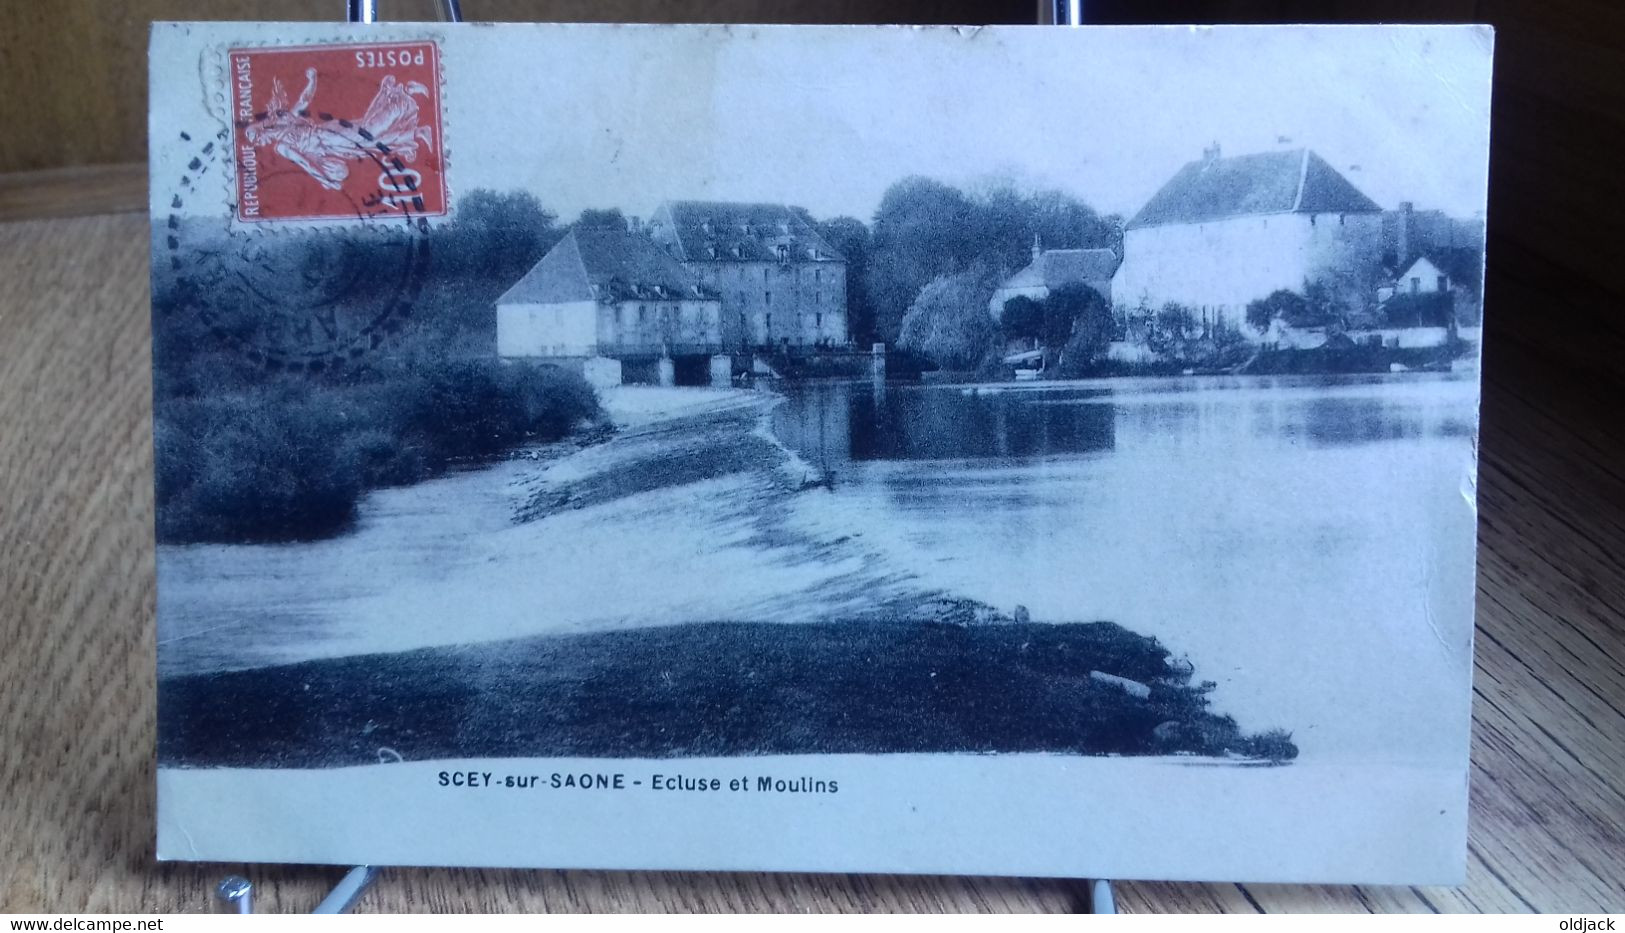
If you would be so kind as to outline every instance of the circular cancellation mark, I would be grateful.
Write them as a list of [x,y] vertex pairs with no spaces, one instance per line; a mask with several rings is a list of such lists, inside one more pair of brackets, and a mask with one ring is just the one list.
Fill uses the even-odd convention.
[[[350,199],[352,214],[341,222],[233,224],[234,205],[202,204],[200,183],[232,136],[224,131],[196,148],[176,186],[162,236],[172,281],[171,310],[194,313],[210,336],[269,370],[315,373],[341,366],[381,346],[411,315],[427,277],[430,258],[429,224],[414,193],[418,176],[362,127],[322,114],[330,132],[345,133],[378,171],[378,189]],[[183,132],[181,140],[197,145],[195,138]],[[275,115],[260,113],[255,121]]]

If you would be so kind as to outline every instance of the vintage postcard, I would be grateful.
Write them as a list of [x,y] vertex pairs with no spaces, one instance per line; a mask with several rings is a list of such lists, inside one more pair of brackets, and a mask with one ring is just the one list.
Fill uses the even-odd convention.
[[151,45],[151,185],[158,592],[159,856],[194,860],[671,869],[961,873],[1195,880],[1450,883],[1464,874],[1475,548],[1475,476],[1492,34],[1486,27],[986,28],[212,23],[155,25]]

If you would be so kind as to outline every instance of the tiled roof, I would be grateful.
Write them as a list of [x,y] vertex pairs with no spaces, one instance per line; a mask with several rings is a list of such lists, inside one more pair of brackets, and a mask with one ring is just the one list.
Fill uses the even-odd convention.
[[1053,289],[1072,282],[1098,282],[1111,279],[1120,263],[1116,253],[1110,249],[1068,249],[1042,251],[1036,259],[1003,283],[1003,288],[1021,288],[1041,286]]
[[1132,228],[1181,223],[1195,223],[1241,216],[1291,212],[1308,213],[1375,213],[1381,209],[1320,156],[1306,149],[1207,158],[1188,163],[1152,197],[1127,226]]
[[609,302],[628,300],[668,300],[716,297],[697,278],[647,237],[612,228],[572,230],[498,300],[497,304],[524,303],[554,303],[590,300]]
[[692,201],[671,201],[662,205],[653,218],[656,236],[673,245],[678,258],[684,261],[743,261],[762,262],[786,259],[793,261],[841,261],[845,259],[795,210],[783,204]]

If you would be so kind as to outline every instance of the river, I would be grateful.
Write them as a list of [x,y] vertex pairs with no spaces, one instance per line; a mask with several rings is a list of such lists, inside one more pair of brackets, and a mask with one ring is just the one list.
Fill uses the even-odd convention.
[[[938,593],[981,600],[1008,614],[1023,606],[1035,622],[1107,619],[1158,639],[1216,685],[1212,703],[1248,731],[1289,728],[1305,760],[1456,766],[1467,735],[1473,571],[1471,493],[1476,387],[1473,377],[1407,375],[1326,379],[1196,378],[976,386],[803,383],[768,393],[734,390],[620,388],[604,396],[624,428],[614,440],[546,461],[512,460],[365,497],[355,529],[325,541],[272,545],[200,545],[159,547],[159,671],[164,676],[535,636],[701,621],[799,622],[852,618],[880,600]],[[515,518],[535,494],[623,476],[656,481],[527,521]],[[663,476],[677,449],[764,450],[745,466]]]
[[829,475],[833,501],[802,520],[866,529],[868,538],[923,582],[1001,607],[1026,606],[1034,619],[1109,619],[1160,639],[1218,685],[1214,704],[1249,728],[1280,725],[1293,730],[1305,755],[1416,763],[1458,760],[1467,731],[1473,562],[1476,375],[1426,375],[1333,377],[1220,377],[974,386],[820,383],[795,386],[774,414],[774,431],[812,467]]

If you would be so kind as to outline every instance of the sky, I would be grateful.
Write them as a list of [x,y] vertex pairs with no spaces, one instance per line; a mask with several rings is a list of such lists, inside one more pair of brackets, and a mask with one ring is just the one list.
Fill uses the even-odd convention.
[[[1132,215],[1173,173],[1216,141],[1227,155],[1307,145],[1385,208],[1406,200],[1461,216],[1481,215],[1485,198],[1491,35],[1484,27],[723,27],[389,24],[364,28],[367,39],[439,37],[444,51],[445,140],[453,193],[480,188],[529,190],[565,220],[592,206],[646,217],[664,199],[762,200],[801,205],[820,218],[843,214],[869,219],[891,182],[922,174],[967,187],[1003,178],[1024,187],[1059,188],[1104,212]],[[185,51],[155,63],[154,125],[200,119],[199,62],[223,41],[282,39],[290,27],[225,24],[173,37]],[[342,37],[346,26],[310,24],[301,37]],[[177,71],[178,91],[162,79]]]

